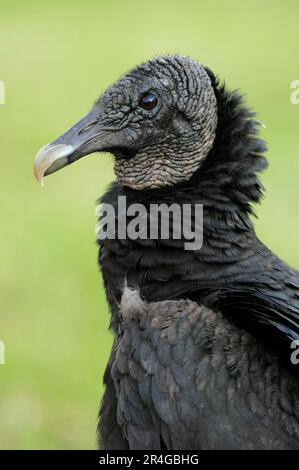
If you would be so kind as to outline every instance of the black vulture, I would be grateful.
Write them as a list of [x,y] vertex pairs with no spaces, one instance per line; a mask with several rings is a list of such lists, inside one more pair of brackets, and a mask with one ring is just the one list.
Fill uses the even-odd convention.
[[106,387],[99,415],[99,446],[106,449],[299,449],[299,392],[296,362],[291,360],[293,348],[299,338],[299,273],[282,261],[257,239],[252,222],[253,204],[260,201],[264,190],[257,174],[266,168],[265,144],[258,136],[259,123],[238,93],[229,91],[210,70],[188,57],[168,55],[149,60],[122,77],[100,97],[87,115],[55,141],[42,149],[36,157],[34,171],[38,180],[92,152],[107,151],[114,155],[116,179],[101,200],[115,209],[115,224],[121,224],[121,215],[117,210],[121,195],[126,197],[127,205],[140,204],[148,208],[152,204],[203,204],[203,243],[200,249],[185,250],[185,238],[115,237],[99,238],[99,261],[111,314],[111,327],[114,334],[114,343],[104,377]]

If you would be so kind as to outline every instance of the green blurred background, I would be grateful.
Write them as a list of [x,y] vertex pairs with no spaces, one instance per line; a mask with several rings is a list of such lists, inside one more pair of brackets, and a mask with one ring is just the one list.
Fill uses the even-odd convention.
[[0,365],[0,449],[82,449],[95,448],[95,434],[98,406],[103,391],[102,376],[111,345],[111,336],[108,331],[109,317],[96,261],[95,228],[95,201],[113,178],[112,156],[95,154],[46,179],[45,188],[39,187],[32,177],[32,161],[39,148],[59,135],[87,111],[97,96],[126,70],[154,55],[165,53],[179,53],[193,56],[224,78],[228,86],[245,91],[247,101],[267,127],[262,130],[262,136],[269,144],[270,167],[263,177],[268,196],[258,209],[257,232],[264,242],[295,267],[299,268],[298,232],[299,107],[290,103],[291,81],[299,79],[298,40],[299,2],[294,1],[161,1],[41,1],[0,0],[0,78],[6,84],[6,104],[0,106],[1,195],[0,266],[0,339],[6,344],[6,365]]

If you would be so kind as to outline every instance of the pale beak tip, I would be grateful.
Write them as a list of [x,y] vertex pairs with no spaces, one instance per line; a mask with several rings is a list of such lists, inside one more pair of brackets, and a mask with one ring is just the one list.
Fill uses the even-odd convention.
[[43,175],[36,166],[34,166],[33,171],[34,176],[38,183],[42,186],[44,186],[43,177]]
[[74,147],[70,145],[62,144],[46,144],[38,153],[34,161],[33,170],[34,175],[37,181],[44,187],[44,175],[47,170],[51,167],[55,167],[54,171],[64,166],[67,162],[66,157],[74,152]]
[[37,182],[43,187],[44,185],[44,172],[38,165],[34,164],[33,171],[34,176]]

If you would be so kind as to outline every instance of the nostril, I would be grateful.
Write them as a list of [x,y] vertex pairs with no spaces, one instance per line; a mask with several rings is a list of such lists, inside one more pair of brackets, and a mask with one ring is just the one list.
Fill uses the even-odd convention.
[[89,123],[79,130],[78,135],[79,135],[85,132],[94,126],[97,122],[97,120],[95,120]]

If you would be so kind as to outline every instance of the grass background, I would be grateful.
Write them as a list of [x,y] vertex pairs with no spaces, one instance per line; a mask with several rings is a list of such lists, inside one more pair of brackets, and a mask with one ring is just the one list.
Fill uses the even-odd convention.
[[98,405],[102,392],[102,375],[111,345],[111,337],[108,331],[109,316],[96,263],[95,228],[95,201],[113,178],[113,164],[111,156],[95,154],[48,178],[43,189],[32,178],[32,161],[39,148],[59,135],[89,109],[96,96],[126,70],[154,55],[172,52],[190,55],[207,65],[225,79],[229,87],[238,88],[245,92],[247,101],[267,126],[261,134],[269,144],[270,167],[262,178],[268,193],[263,205],[257,208],[260,219],[257,223],[258,234],[266,244],[291,264],[299,268],[298,233],[299,107],[290,103],[290,82],[299,78],[298,55],[299,2],[254,0],[249,3],[238,1],[119,1],[89,0],[15,1],[0,0],[0,78],[6,84],[6,104],[0,106],[1,203],[0,256],[0,338],[6,344],[6,365],[0,366],[0,449],[62,449],[95,448],[95,433]]

